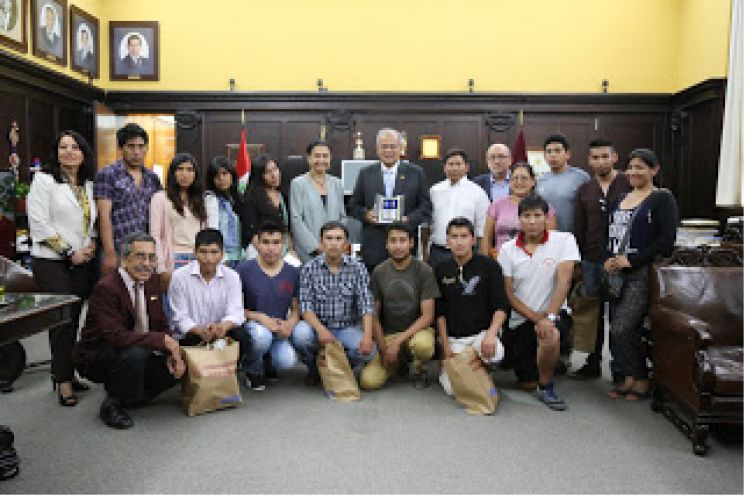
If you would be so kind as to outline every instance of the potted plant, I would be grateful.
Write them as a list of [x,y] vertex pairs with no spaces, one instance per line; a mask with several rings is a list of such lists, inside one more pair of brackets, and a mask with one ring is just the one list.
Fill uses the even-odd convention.
[[26,214],[26,198],[29,192],[29,184],[24,182],[16,182],[15,187],[15,196],[16,206],[15,204],[17,214]]

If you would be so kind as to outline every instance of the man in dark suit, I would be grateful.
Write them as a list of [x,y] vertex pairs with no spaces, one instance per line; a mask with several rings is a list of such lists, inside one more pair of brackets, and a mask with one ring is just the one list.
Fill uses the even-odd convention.
[[154,238],[144,233],[138,232],[126,237],[121,249],[122,259],[120,268],[103,276],[94,289],[90,298],[86,322],[73,352],[74,365],[82,375],[95,382],[104,383],[107,396],[100,408],[100,417],[110,427],[124,429],[133,427],[133,420],[123,408],[142,406],[162,392],[174,386],[185,370],[178,343],[170,334],[164,313],[160,278],[155,272],[156,259]]
[[127,40],[127,45],[128,53],[124,58],[120,59],[117,65],[117,72],[121,74],[134,75],[152,75],[154,71],[152,59],[141,55],[142,45],[142,37],[138,34],[130,34]]
[[60,37],[57,24],[57,14],[52,6],[48,3],[43,6],[42,11],[43,24],[40,29],[38,37],[39,47],[42,51],[48,53],[61,57],[63,56]]
[[380,162],[366,167],[360,171],[350,203],[351,214],[363,223],[361,251],[364,263],[370,272],[380,263],[389,258],[385,245],[385,224],[379,224],[374,206],[377,194],[388,196],[404,195],[404,208],[402,220],[410,231],[416,236],[418,226],[424,222],[429,222],[431,213],[431,205],[429,197],[429,186],[424,172],[420,166],[400,160],[402,145],[402,136],[397,130],[386,128],[379,130],[376,140],[377,152]]
[[487,151],[486,156],[489,172],[476,177],[472,180],[484,189],[490,201],[493,202],[498,199],[509,195],[509,179],[508,171],[512,162],[512,158],[510,149],[505,144],[497,143],[490,146]]

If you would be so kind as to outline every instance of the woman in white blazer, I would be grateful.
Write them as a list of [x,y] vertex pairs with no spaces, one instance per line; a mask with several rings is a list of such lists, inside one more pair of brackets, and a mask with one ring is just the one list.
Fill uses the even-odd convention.
[[320,229],[328,221],[342,221],[345,216],[344,195],[343,185],[340,179],[326,173],[331,164],[331,153],[329,145],[322,141],[315,141],[307,146],[307,159],[310,171],[293,179],[290,186],[290,201],[291,227],[296,251],[303,263],[305,263],[321,252],[320,241]]
[[69,324],[58,326],[48,330],[52,359],[52,379],[54,388],[59,387],[58,398],[60,405],[71,407],[76,405],[78,399],[73,391],[88,390],[87,386],[76,380],[71,356],[78,330],[78,323],[83,300],[89,296],[94,282],[95,274],[93,261],[96,248],[96,208],[93,196],[93,180],[95,169],[93,152],[85,139],[78,132],[68,130],[61,133],[53,146],[49,162],[33,179],[27,199],[28,218],[32,243],[32,268],[38,291],[45,293],[73,294],[82,299],[74,306]]

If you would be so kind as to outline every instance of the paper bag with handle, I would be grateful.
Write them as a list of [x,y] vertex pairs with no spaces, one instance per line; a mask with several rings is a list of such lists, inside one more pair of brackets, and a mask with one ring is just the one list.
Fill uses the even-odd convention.
[[239,344],[231,339],[225,339],[225,348],[211,344],[203,344],[196,346],[181,346],[182,356],[186,366],[186,372],[182,378],[182,405],[187,415],[192,416],[239,405],[242,401],[236,374],[236,368],[239,355]]
[[484,367],[475,349],[468,345],[463,352],[456,354],[451,358],[444,361],[444,366],[448,375],[456,401],[464,407],[466,411],[472,414],[494,414],[500,398],[494,383]]
[[319,349],[317,356],[317,365],[324,390],[330,398],[341,401],[352,401],[360,399],[360,393],[358,385],[351,368],[344,349],[340,342],[335,341]]

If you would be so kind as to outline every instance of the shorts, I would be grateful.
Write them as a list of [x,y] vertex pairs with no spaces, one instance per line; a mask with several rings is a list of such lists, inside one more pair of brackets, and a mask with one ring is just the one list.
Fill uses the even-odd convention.
[[505,351],[505,361],[513,366],[517,378],[519,382],[537,382],[539,379],[537,363],[537,356],[538,340],[536,335],[535,326],[533,322],[527,320],[523,323],[514,329],[509,329],[507,326],[503,328],[503,332],[501,338]]

